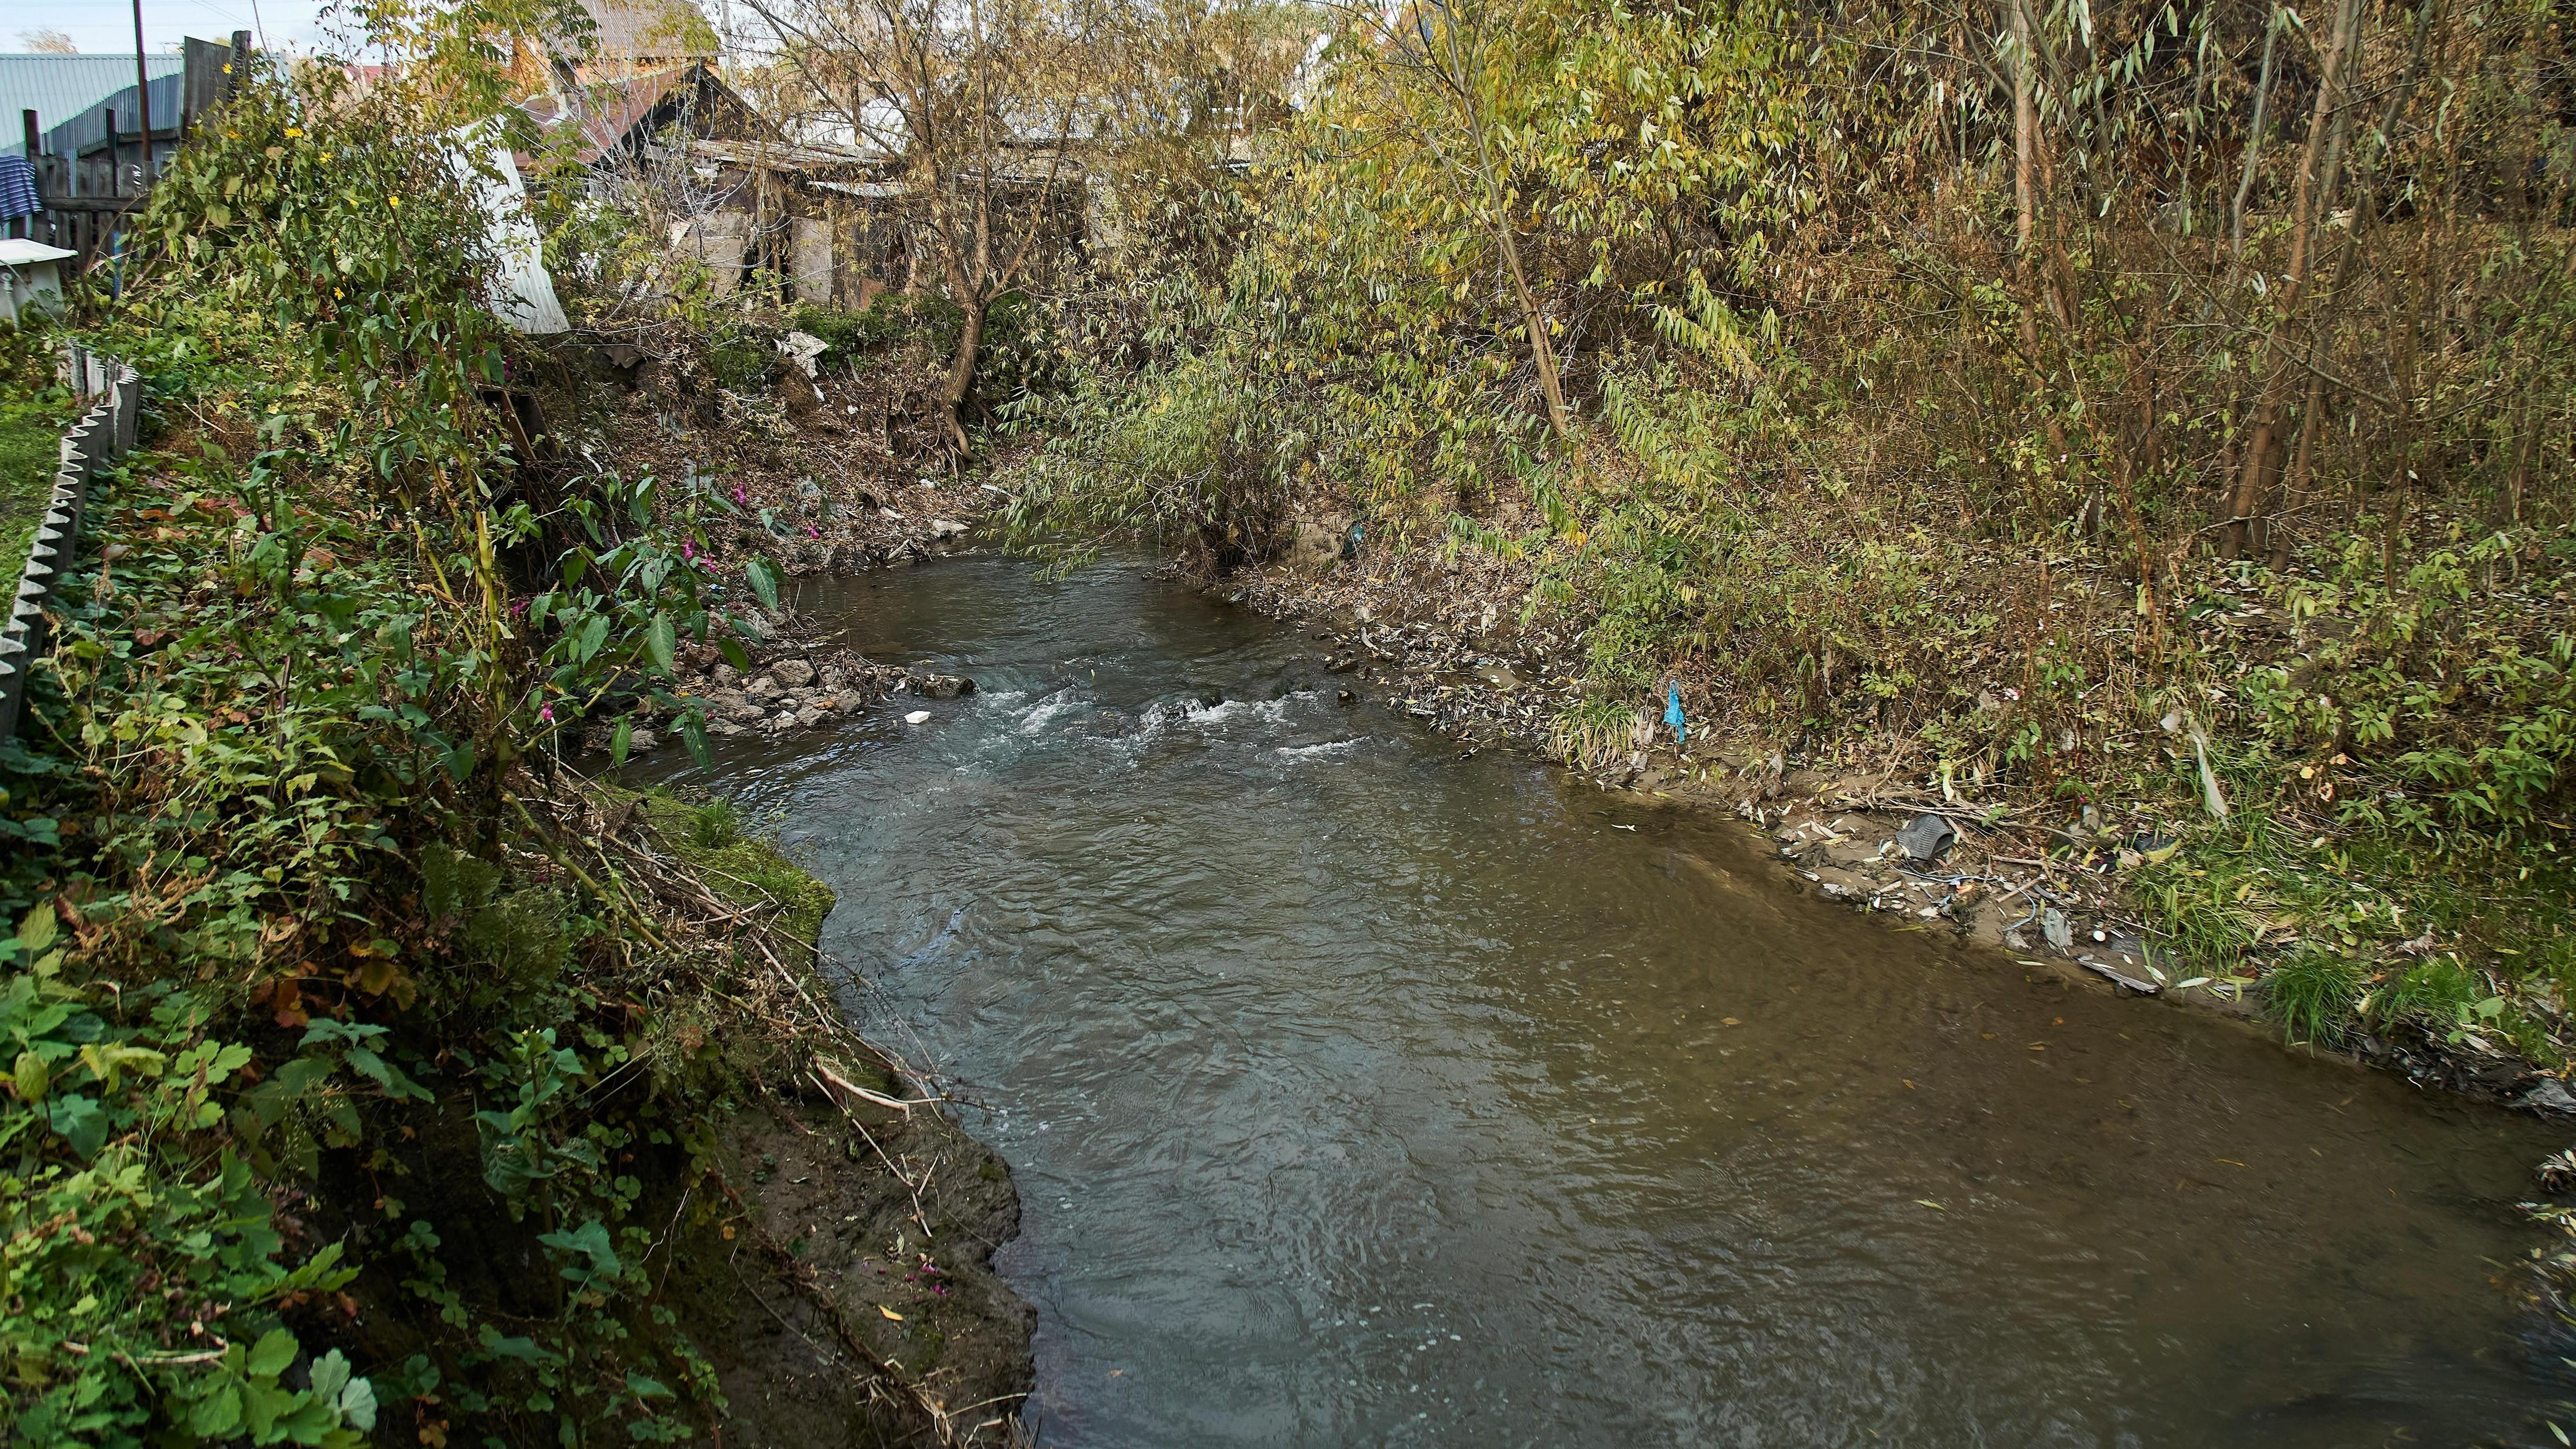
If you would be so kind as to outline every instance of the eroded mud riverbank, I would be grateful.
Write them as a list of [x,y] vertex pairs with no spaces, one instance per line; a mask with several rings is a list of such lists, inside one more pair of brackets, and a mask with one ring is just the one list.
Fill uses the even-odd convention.
[[951,1073],[1024,1192],[1023,1234],[997,1262],[1038,1311],[1036,1429],[1043,1443],[2158,1443],[2555,1442],[2565,1368],[2514,1290],[2533,1237],[2512,1206],[2556,1132],[2174,1013],[2152,1012],[1783,891],[1740,825],[1600,790],[1505,751],[1468,754],[1337,675],[1319,642],[1121,568],[1043,584],[1011,562],[970,559],[809,587],[802,603],[865,656],[973,676],[979,692],[792,740],[724,740],[714,778],[840,892],[824,935],[873,1031]]

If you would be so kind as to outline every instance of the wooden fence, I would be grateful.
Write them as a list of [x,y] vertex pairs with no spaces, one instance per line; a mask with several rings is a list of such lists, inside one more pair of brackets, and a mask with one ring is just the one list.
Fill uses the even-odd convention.
[[156,105],[148,139],[130,91],[121,95],[122,108],[110,107],[96,137],[70,135],[76,118],[53,118],[53,131],[35,110],[21,112],[26,153],[34,168],[41,211],[25,225],[24,235],[77,253],[63,265],[75,274],[117,256],[126,214],[139,210],[152,181],[174,152],[184,146],[200,120],[231,92],[235,61],[250,54],[250,32],[235,31],[229,45],[192,38],[185,40],[175,116],[164,116]]

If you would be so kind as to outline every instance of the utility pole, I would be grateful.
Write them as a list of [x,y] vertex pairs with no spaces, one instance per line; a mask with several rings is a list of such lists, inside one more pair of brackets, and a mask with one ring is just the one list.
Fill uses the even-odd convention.
[[141,0],[133,0],[132,11],[137,52],[138,108],[141,131],[141,147],[142,163],[139,173],[138,191],[149,185],[152,178],[153,160],[152,122],[148,91],[147,55],[145,44]]

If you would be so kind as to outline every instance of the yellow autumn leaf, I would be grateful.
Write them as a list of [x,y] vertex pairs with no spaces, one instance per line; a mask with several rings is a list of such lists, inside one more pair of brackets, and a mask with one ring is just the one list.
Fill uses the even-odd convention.
[[880,1313],[887,1319],[899,1322],[906,1320],[904,1315],[882,1304],[878,1305]]

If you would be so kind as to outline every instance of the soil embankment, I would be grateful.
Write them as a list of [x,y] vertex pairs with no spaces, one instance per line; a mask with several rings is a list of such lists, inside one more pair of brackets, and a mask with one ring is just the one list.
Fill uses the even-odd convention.
[[[1032,1387],[1031,1312],[992,1272],[992,1254],[1018,1231],[1019,1201],[1005,1164],[948,1119],[931,1084],[851,1032],[805,1026],[788,1059],[804,1064],[800,1080],[767,1083],[722,1124],[707,1183],[728,1200],[725,1211],[699,1215],[674,1257],[675,1308],[716,1369],[728,1439],[791,1449],[850,1444],[998,1445],[1015,1442],[1017,1403]],[[691,837],[694,810],[668,796],[642,796],[638,813],[686,861],[747,905],[776,904],[807,958],[782,964],[807,1000],[834,1001],[818,940],[832,893],[762,840]]]

